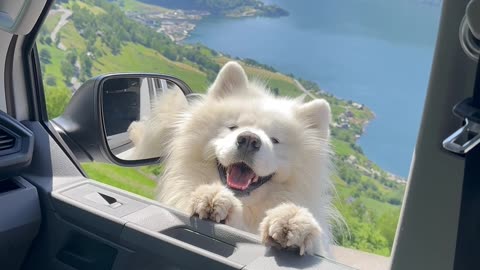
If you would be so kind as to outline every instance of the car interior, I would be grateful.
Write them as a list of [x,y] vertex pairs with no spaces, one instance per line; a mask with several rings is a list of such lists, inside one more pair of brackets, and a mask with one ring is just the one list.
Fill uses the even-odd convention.
[[[262,245],[258,236],[229,227],[192,217],[155,201],[89,179],[79,163],[85,160],[103,161],[123,166],[137,166],[159,163],[161,156],[138,160],[122,160],[122,153],[131,148],[126,132],[129,123],[140,119],[144,108],[160,83],[178,87],[189,100],[196,97],[181,78],[149,73],[112,74],[91,78],[74,95],[64,114],[52,120],[48,120],[36,41],[36,37],[54,1],[50,0],[1,0],[0,5],[0,118],[0,269],[51,269],[68,270],[107,269],[314,269],[340,270],[357,269],[348,262],[318,256],[302,256]],[[411,164],[407,187],[391,258],[386,266],[363,256],[364,269],[390,269],[394,270],[419,269],[480,269],[477,258],[479,249],[477,242],[480,237],[480,166],[480,116],[480,0],[443,0],[441,19],[420,130]],[[149,82],[146,96],[142,96],[144,86],[140,85],[145,78]],[[128,115],[116,113],[119,107],[128,108]]]

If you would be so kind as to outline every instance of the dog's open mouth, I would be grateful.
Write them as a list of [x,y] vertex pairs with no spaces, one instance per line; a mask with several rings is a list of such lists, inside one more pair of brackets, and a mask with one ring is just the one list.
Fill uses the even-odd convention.
[[243,163],[236,163],[229,166],[226,171],[227,181],[227,185],[231,188],[241,190],[245,190],[249,187],[251,183],[257,182],[259,177],[255,173],[249,166]]
[[218,169],[220,177],[223,183],[230,189],[234,191],[236,195],[248,195],[249,193],[262,185],[272,178],[273,174],[267,176],[261,177],[256,174],[253,169],[243,162],[238,162],[225,167],[218,162]]

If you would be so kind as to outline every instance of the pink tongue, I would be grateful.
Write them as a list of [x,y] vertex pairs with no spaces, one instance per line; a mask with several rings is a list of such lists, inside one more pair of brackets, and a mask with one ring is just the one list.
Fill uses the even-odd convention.
[[227,175],[227,184],[232,188],[243,190],[247,189],[251,181],[251,179],[255,177],[255,174],[251,169],[244,165],[240,164],[233,164],[230,169],[229,167],[229,172]]

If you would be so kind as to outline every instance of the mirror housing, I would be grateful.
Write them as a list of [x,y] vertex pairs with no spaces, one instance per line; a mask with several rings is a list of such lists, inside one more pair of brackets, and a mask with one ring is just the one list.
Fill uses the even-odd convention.
[[164,80],[174,83],[183,92],[186,97],[195,95],[187,84],[180,79],[167,75],[143,73],[116,73],[97,76],[84,83],[73,95],[63,114],[51,121],[56,130],[80,162],[86,162],[93,161],[113,163],[117,165],[126,166],[140,166],[158,163],[161,157],[138,160],[127,160],[118,158],[111,150],[108,143],[105,122],[103,101],[104,97],[103,87],[106,81],[116,79],[121,80],[150,78]]

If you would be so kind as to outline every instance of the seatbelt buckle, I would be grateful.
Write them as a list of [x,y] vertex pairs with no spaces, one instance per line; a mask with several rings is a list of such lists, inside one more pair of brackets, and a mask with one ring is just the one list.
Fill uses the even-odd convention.
[[451,152],[458,154],[464,155],[480,143],[480,109],[473,105],[473,98],[468,98],[454,106],[453,113],[459,117],[464,119],[465,124],[461,128],[456,131],[443,141],[443,148]]

